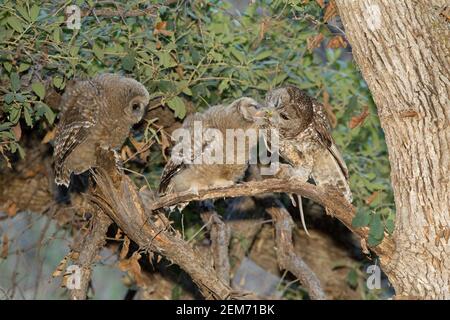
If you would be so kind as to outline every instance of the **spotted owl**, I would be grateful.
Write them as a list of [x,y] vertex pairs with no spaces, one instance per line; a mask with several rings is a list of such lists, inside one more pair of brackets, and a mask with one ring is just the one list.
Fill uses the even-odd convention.
[[279,129],[280,141],[279,151],[281,156],[294,167],[298,176],[302,176],[306,181],[310,176],[317,185],[329,185],[339,189],[348,201],[352,202],[352,196],[348,181],[348,169],[330,133],[331,127],[322,104],[308,96],[305,92],[294,86],[287,86],[271,90],[266,97],[266,106],[274,112],[268,116],[270,125]]
[[133,79],[113,74],[101,74],[89,80],[79,81],[66,90],[61,100],[61,110],[60,121],[56,131],[55,138],[54,158],[55,162],[55,182],[59,185],[69,186],[71,173],[80,174],[92,167],[96,167],[96,159],[95,150],[97,146],[108,149],[116,150],[120,148],[129,134],[131,126],[142,119],[149,101],[149,93],[141,83]]
[[[234,148],[232,156],[235,161],[226,163],[227,144],[226,139],[227,129],[240,129],[244,131],[251,128],[256,129],[255,115],[260,108],[259,104],[251,98],[243,97],[227,105],[220,105],[212,106],[204,112],[194,114],[186,118],[181,129],[188,133],[191,147],[188,161],[183,161],[183,155],[172,152],[172,157],[166,165],[162,174],[160,185],[160,194],[187,191],[197,192],[198,190],[217,187],[223,187],[231,185],[243,177],[248,166],[248,150],[254,147],[249,140],[245,144],[245,149],[240,154],[244,156],[239,163],[237,159],[238,148]],[[221,149],[223,154],[223,162],[207,163],[204,156],[212,150],[217,148]],[[222,141],[208,138],[208,129],[216,129],[223,137]],[[195,137],[195,123],[201,123],[201,133],[204,138],[200,140]],[[185,142],[178,141],[172,150],[176,150]],[[238,135],[239,131],[232,131]],[[233,143],[237,145],[236,138]],[[195,162],[202,158],[201,162]]]

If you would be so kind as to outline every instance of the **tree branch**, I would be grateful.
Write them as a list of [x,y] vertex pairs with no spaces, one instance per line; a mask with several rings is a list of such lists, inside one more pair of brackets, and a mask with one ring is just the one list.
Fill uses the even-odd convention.
[[321,286],[320,281],[315,274],[303,260],[295,252],[292,240],[292,231],[294,224],[291,216],[280,201],[276,199],[270,199],[270,202],[266,209],[273,219],[276,232],[276,249],[278,263],[281,269],[286,269],[296,276],[300,281],[308,290],[310,297],[315,300],[325,300],[327,298]]
[[229,250],[228,250],[230,242],[230,227],[224,223],[224,222],[213,207],[208,206],[208,207],[205,211],[201,212],[201,216],[204,222],[208,225],[208,229],[210,233],[211,243],[211,250],[215,268],[218,275],[222,280],[222,281],[228,285],[230,284],[230,271]]
[[93,175],[96,183],[96,187],[91,196],[91,200],[113,219],[129,238],[138,244],[144,250],[150,250],[159,254],[176,264],[188,274],[206,299],[231,299],[231,288],[220,279],[211,265],[199,251],[184,241],[179,233],[171,227],[170,222],[164,214],[157,210],[151,213],[144,205],[141,198],[129,177],[116,170],[114,158],[110,153],[102,154],[106,151],[97,150],[99,154],[97,162],[101,165]]
[[96,259],[99,251],[105,244],[106,234],[109,226],[112,222],[111,219],[100,210],[97,210],[93,218],[91,231],[90,229],[86,236],[81,239],[81,244],[73,249],[80,254],[77,261],[81,269],[81,275],[80,288],[76,289],[70,290],[70,298],[73,300],[85,300],[86,298],[92,271],[92,266]]
[[[197,194],[186,192],[167,195],[152,203],[148,208],[153,211],[161,208],[168,207],[181,203],[196,200],[200,201],[209,199],[245,196],[253,196],[265,193],[289,193],[298,194],[314,201],[329,209],[333,213],[335,218],[339,219],[348,229],[365,241],[368,237],[369,230],[367,227],[361,228],[352,228],[352,220],[355,214],[355,208],[349,203],[345,199],[338,191],[330,188],[328,189],[294,179],[287,180],[283,179],[266,179],[262,181],[254,181],[223,188],[219,188],[199,191]],[[380,256],[381,263],[384,265],[390,259],[391,255],[394,251],[394,244],[391,238],[386,236],[380,244],[369,248]]]

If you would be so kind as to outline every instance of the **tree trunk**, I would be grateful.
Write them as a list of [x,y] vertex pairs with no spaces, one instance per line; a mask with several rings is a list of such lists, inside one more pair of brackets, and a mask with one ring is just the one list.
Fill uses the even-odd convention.
[[449,24],[442,12],[446,1],[378,0],[352,1],[348,0],[335,0],[356,60],[372,93],[386,138],[391,166],[391,177],[397,211],[394,238],[396,247],[394,255],[381,258],[383,267],[395,289],[397,295],[430,299],[450,299],[450,253],[449,174],[450,116],[449,93],[450,89],[449,44]]

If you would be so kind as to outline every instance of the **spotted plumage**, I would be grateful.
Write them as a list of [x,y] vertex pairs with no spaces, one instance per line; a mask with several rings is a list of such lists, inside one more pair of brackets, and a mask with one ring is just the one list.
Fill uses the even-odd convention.
[[305,92],[294,86],[289,86],[275,89],[268,93],[266,99],[267,106],[272,109],[273,113],[269,119],[269,125],[280,129],[280,155],[294,167],[306,181],[311,176],[317,185],[330,185],[341,191],[348,201],[352,202],[352,197],[348,182],[348,169],[330,133],[331,127],[322,104],[308,96]]
[[89,80],[78,81],[67,89],[61,100],[61,114],[55,137],[54,157],[55,161],[55,180],[58,185],[69,186],[71,173],[79,174],[95,166],[96,162],[95,150],[97,146],[104,148],[116,150],[121,147],[129,133],[131,126],[141,120],[149,101],[149,94],[142,84],[133,79],[113,74],[101,74]]

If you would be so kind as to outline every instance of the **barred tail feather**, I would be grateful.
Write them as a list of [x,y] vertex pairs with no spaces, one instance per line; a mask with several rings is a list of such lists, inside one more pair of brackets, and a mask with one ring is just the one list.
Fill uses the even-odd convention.
[[352,200],[352,195],[348,181],[348,177],[347,168],[336,148],[332,150],[325,149],[322,155],[317,156],[314,165],[311,175],[315,182],[317,186],[323,185],[327,185],[332,186],[340,190],[344,197],[351,203],[353,199]]

